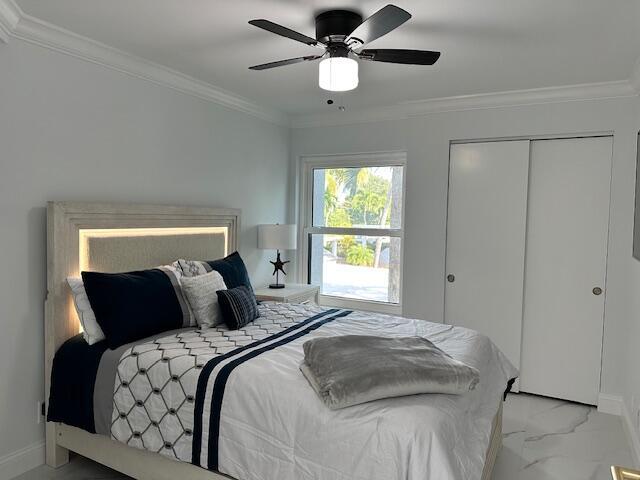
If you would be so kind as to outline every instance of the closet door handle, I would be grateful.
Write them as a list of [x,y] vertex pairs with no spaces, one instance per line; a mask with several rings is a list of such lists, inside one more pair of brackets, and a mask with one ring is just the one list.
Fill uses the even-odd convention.
[[592,291],[593,294],[597,296],[602,294],[603,292],[602,288],[598,287],[594,287]]
[[455,275],[451,274],[448,274],[447,277],[446,276],[448,282],[451,283],[455,282]]

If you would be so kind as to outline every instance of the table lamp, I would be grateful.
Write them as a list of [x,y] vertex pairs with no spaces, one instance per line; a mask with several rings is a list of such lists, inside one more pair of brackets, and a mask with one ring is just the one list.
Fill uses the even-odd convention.
[[279,271],[286,275],[283,267],[290,261],[281,261],[280,250],[295,250],[297,247],[297,236],[296,225],[292,224],[264,224],[258,226],[258,248],[262,249],[277,250],[277,257],[275,261],[269,261],[274,267],[273,275],[276,275],[276,283],[270,284],[269,288],[279,289],[286,286],[279,282]]

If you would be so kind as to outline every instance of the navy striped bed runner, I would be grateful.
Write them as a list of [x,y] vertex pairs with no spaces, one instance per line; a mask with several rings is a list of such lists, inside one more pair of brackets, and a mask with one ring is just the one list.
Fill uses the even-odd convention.
[[[349,315],[352,311],[346,310],[330,309],[309,318],[280,332],[212,359],[204,365],[198,380],[195,403],[192,459],[192,463],[210,470],[218,470],[218,447],[221,411],[227,380],[236,367],[264,353],[289,343],[339,318]],[[203,425],[206,420],[204,416],[204,409],[208,387],[213,382],[208,425]],[[208,429],[207,462],[202,462],[203,442],[203,427]],[[227,361],[218,371],[216,375],[212,378],[215,369],[225,361]]]

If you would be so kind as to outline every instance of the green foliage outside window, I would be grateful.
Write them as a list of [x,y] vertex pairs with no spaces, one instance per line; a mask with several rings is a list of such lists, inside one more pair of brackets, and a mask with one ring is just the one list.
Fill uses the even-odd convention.
[[[375,226],[386,227],[390,226],[391,198],[391,182],[390,175],[383,175],[383,168],[340,168],[324,170],[324,225],[328,227],[370,227]],[[358,240],[351,236],[332,240],[325,245],[325,249],[335,254],[348,264],[362,266],[377,266],[377,258],[380,254],[382,243],[382,239],[373,244]]]
[[340,257],[345,258],[349,249],[356,244],[356,240],[354,236],[349,235],[341,238],[338,242],[338,254]]
[[367,245],[359,244],[355,244],[350,247],[347,251],[346,260],[347,264],[361,266],[373,266],[374,260],[374,250]]
[[326,227],[349,227],[355,225],[379,225],[384,226],[388,225],[389,220],[388,207],[386,218],[382,218],[386,206],[389,201],[390,180],[374,173],[373,169],[365,168],[359,169],[342,168],[325,170],[324,215]]

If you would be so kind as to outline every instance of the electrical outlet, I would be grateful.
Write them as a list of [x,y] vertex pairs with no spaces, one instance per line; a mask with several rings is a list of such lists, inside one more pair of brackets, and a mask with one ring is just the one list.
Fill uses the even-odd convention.
[[36,414],[37,416],[37,424],[41,424],[42,423],[44,418],[45,418],[45,405],[44,401],[38,401],[37,404]]

